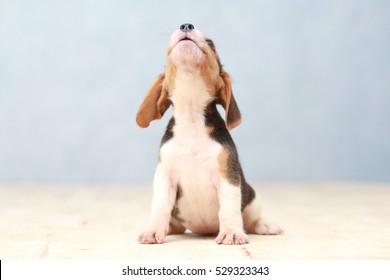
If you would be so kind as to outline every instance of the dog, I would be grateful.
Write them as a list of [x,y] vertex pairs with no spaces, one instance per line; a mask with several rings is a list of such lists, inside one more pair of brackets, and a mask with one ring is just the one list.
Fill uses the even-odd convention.
[[[164,243],[167,234],[182,234],[187,229],[196,234],[217,235],[216,240],[217,244],[244,244],[249,242],[247,234],[282,234],[282,228],[263,219],[260,214],[260,201],[254,190],[246,181],[239,160],[236,148],[229,131],[241,124],[241,114],[233,95],[230,77],[221,64],[214,42],[204,35],[191,24],[181,24],[179,29],[172,34],[167,49],[167,62],[164,73],[158,76],[147,93],[138,111],[136,119],[138,125],[143,128],[148,127],[151,121],[161,118],[169,107],[173,104],[173,114],[162,137],[153,184],[153,195],[150,222],[146,230],[139,235],[137,242],[147,244]],[[217,110],[218,103],[225,109],[225,121]]]

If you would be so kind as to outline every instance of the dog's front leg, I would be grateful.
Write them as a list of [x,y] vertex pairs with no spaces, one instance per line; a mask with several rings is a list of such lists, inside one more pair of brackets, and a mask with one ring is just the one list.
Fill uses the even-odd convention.
[[231,245],[234,244],[244,244],[249,242],[248,238],[244,231],[243,226],[243,220],[241,210],[241,191],[240,186],[234,186],[224,179],[222,179],[218,187],[218,194],[220,206],[219,215],[219,225],[220,223],[219,233],[215,241],[219,244]]
[[173,206],[175,201],[176,195],[176,187],[172,186],[170,177],[168,173],[160,162],[157,166],[154,178],[153,187],[153,196],[151,214],[150,221],[149,225],[145,231],[139,235],[138,239],[139,243],[150,244],[163,243],[168,232],[169,228],[169,223]]

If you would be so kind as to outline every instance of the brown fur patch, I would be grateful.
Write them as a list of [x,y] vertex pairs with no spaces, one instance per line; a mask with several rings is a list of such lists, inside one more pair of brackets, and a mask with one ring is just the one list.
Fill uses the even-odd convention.
[[213,135],[214,129],[214,128],[210,126],[206,126],[206,132],[211,138],[212,133]]
[[228,163],[227,165],[228,158],[228,154],[226,150],[227,149],[223,149],[219,155],[218,156],[218,160],[219,170],[222,175],[225,179],[228,179]]
[[233,152],[226,148],[222,150],[222,152],[218,155],[218,159],[219,169],[223,177],[230,183],[235,186],[240,186],[241,184],[241,172],[242,174],[241,168],[239,164],[237,155],[232,153]]
[[219,67],[217,61],[216,55],[212,52],[210,52],[207,56],[206,60],[204,61],[200,67],[200,74],[206,86],[208,92],[213,96],[215,96],[217,91],[218,84],[219,78]]
[[167,65],[165,71],[166,78],[165,83],[165,85],[168,90],[168,91],[172,91],[174,89],[175,85],[175,80],[177,72],[177,70],[176,66],[169,61],[169,56],[167,60]]

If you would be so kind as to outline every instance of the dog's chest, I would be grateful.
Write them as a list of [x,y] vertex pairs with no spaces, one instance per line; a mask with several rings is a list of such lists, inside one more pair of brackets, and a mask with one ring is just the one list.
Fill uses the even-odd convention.
[[186,75],[182,74],[176,78],[176,87],[172,94],[172,101],[174,104],[174,112],[175,124],[172,129],[173,138],[161,147],[160,156],[162,164],[167,167],[171,174],[171,180],[178,184],[185,184],[190,186],[195,185],[212,184],[217,179],[218,167],[217,157],[221,150],[221,145],[209,137],[205,124],[204,109],[212,98],[206,89],[204,82],[197,76]]
[[161,162],[169,171],[172,184],[178,188],[180,194],[177,198],[175,205],[176,218],[180,220],[186,227],[194,232],[214,232],[219,228],[218,219],[218,215],[219,205],[217,193],[217,187],[220,176],[219,167],[217,158],[221,150],[221,145],[214,141],[208,136],[204,127],[199,132],[198,128],[193,127],[184,134],[177,134],[167,143],[162,147],[161,154]]
[[205,106],[210,102],[212,98],[206,90],[204,83],[198,79],[194,79],[190,76],[179,76],[176,81],[176,88],[172,95],[172,101],[174,104],[174,113],[175,123],[172,129],[173,137],[168,141],[162,145],[160,152],[160,163],[168,173],[172,184],[180,190],[175,206],[174,212],[177,219],[183,223],[185,227],[195,232],[214,232],[218,230],[218,217],[219,205],[217,191],[218,182],[221,178],[218,157],[222,150],[222,146],[210,137],[205,123],[204,110]]
[[207,135],[205,127],[191,125],[184,134],[175,132],[173,138],[162,147],[160,153],[161,163],[169,169],[171,174],[171,178],[175,182],[184,184],[185,183],[194,184],[198,185],[206,180],[209,184],[217,178],[211,178],[218,173],[218,163],[217,159],[218,155],[221,151],[221,145],[214,141]]

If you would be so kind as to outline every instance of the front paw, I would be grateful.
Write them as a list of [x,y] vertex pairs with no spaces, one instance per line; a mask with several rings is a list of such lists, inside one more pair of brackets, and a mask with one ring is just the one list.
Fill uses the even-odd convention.
[[160,244],[164,242],[168,231],[162,228],[151,228],[142,233],[138,236],[138,242],[142,244]]
[[243,231],[239,230],[235,231],[234,230],[231,230],[227,231],[220,231],[219,235],[217,236],[216,241],[218,244],[231,245],[235,244],[236,245],[240,245],[244,244],[249,243],[249,241],[248,237]]

